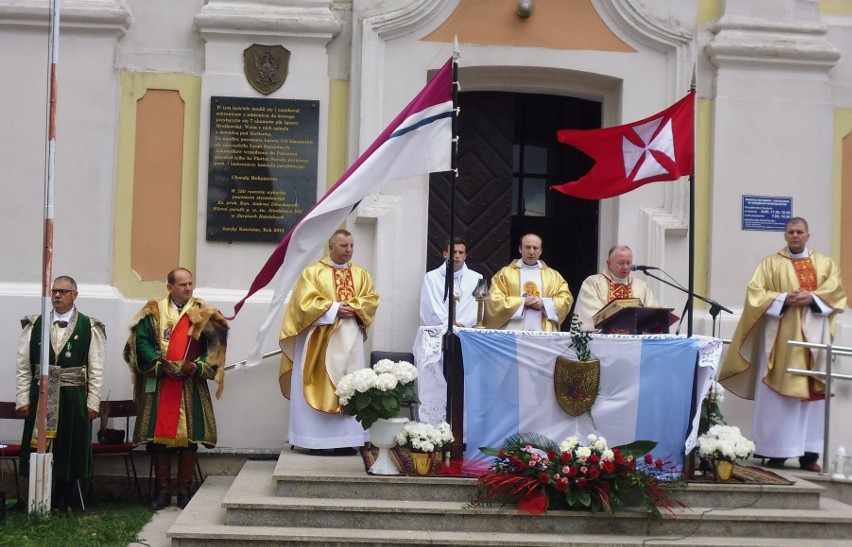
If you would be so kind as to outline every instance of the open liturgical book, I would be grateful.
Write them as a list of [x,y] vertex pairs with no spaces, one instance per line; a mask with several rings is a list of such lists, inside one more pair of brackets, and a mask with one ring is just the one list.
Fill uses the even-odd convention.
[[626,298],[624,299],[614,299],[609,302],[593,316],[593,322],[596,328],[601,328],[601,324],[614,315],[626,308],[635,307],[643,307],[640,298]]

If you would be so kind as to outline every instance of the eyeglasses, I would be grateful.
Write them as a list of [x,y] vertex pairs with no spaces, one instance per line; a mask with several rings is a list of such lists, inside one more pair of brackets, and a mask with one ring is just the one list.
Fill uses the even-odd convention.
[[56,296],[57,295],[64,296],[75,293],[76,291],[72,289],[52,289],[51,291],[52,295]]

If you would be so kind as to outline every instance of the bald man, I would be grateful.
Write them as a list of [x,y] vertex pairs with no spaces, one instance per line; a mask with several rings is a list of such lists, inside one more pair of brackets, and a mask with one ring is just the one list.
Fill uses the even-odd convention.
[[486,315],[485,320],[487,328],[518,330],[547,331],[558,331],[569,311],[573,302],[573,297],[565,280],[557,271],[549,267],[540,259],[543,249],[542,239],[537,234],[529,233],[521,237],[519,247],[521,258],[504,267],[492,277],[489,298],[486,302]]

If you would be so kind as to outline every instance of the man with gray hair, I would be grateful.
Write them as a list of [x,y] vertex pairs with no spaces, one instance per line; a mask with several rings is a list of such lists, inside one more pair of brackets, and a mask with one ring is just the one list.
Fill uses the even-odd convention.
[[584,330],[593,330],[595,327],[593,318],[595,314],[611,301],[619,299],[638,298],[644,307],[657,307],[658,304],[651,290],[644,281],[633,278],[630,273],[633,262],[633,252],[627,245],[617,244],[609,250],[606,266],[600,273],[589,276],[584,281],[580,290],[574,312],[578,316]]
[[91,443],[91,420],[98,415],[105,364],[105,327],[98,320],[78,312],[75,303],[78,294],[75,280],[67,276],[58,276],[53,283],[51,293],[53,309],[47,322],[49,331],[48,416],[44,431],[40,431],[36,425],[41,369],[41,338],[44,323],[41,316],[27,316],[22,321],[23,331],[18,344],[16,364],[16,414],[25,419],[20,458],[20,473],[25,477],[29,476],[29,460],[40,435],[44,436],[48,449],[53,455],[54,502],[60,516],[67,516],[70,497],[75,481],[91,478],[93,466]]

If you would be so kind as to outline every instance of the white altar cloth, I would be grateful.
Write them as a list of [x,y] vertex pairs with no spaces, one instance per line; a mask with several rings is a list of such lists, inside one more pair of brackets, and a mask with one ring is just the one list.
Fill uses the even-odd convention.
[[555,359],[560,356],[575,358],[569,333],[458,329],[462,348],[466,390],[467,438],[466,462],[486,462],[491,460],[479,451],[479,447],[500,447],[507,436],[522,432],[537,432],[559,442],[572,435],[578,435],[584,444],[589,433],[605,436],[611,448],[638,440],[650,440],[658,443],[652,454],[679,467],[683,466],[683,455],[695,446],[700,412],[691,413],[692,398],[696,396],[698,406],[712,383],[722,350],[722,340],[701,336],[689,338],[673,335],[594,335],[589,348],[601,362],[599,393],[589,415],[573,417],[563,411],[557,402],[553,382]]

